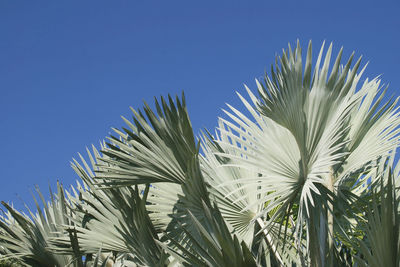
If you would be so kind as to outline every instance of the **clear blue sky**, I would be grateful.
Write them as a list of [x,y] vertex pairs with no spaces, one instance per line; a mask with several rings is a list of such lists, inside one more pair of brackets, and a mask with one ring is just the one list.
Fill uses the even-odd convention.
[[143,99],[151,103],[155,96],[185,92],[193,125],[196,132],[203,127],[213,130],[226,102],[241,107],[234,91],[243,92],[243,83],[255,88],[254,78],[262,76],[264,71],[269,69],[275,55],[299,38],[304,47],[311,38],[316,49],[325,41],[335,43],[335,52],[343,45],[346,57],[354,50],[370,63],[364,77],[374,77],[381,74],[384,82],[390,84],[389,94],[400,95],[400,29],[400,6],[397,2],[333,1],[322,3],[306,1],[241,1],[223,1],[218,4],[204,1],[4,1],[0,2],[0,130],[1,147],[0,162],[1,176],[0,199],[14,202],[17,207],[22,207],[20,198],[31,204],[30,190],[37,184],[46,192],[49,184],[54,187],[58,178],[66,187],[77,179],[69,165],[70,160],[92,143],[97,145],[110,131],[110,127],[119,127],[123,125],[120,115],[129,116],[129,107],[141,107]]

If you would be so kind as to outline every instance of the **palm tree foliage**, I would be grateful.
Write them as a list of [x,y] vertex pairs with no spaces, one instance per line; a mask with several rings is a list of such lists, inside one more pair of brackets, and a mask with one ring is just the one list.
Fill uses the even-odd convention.
[[41,205],[36,201],[36,212],[29,211],[27,216],[3,201],[5,211],[0,220],[0,251],[2,260],[12,259],[21,265],[34,266],[400,266],[399,217],[399,196],[398,189],[400,165],[394,166],[395,153],[399,143],[399,127],[400,121],[396,99],[386,99],[385,90],[378,78],[360,80],[365,67],[361,68],[361,57],[353,64],[354,52],[343,66],[341,62],[342,48],[331,66],[332,43],[325,53],[323,44],[313,68],[311,41],[304,59],[298,42],[294,50],[289,46],[277,60],[263,81],[256,80],[257,95],[246,86],[247,97],[238,94],[245,108],[244,112],[229,105],[224,118],[220,118],[214,135],[207,131],[196,137],[193,132],[184,97],[156,99],[154,112],[145,102],[143,110],[133,110],[132,120],[123,118],[127,126],[121,129],[114,129],[115,134],[100,144],[100,152],[94,146],[86,159],[79,154],[80,160],[73,160],[72,166],[79,177],[77,184],[66,190],[58,183],[57,191],[47,203],[38,189]]

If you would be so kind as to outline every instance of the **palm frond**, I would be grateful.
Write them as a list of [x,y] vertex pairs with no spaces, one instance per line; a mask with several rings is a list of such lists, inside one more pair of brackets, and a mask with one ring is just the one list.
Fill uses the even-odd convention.
[[[200,223],[192,213],[188,210],[188,215],[192,221],[193,226],[190,230],[181,224],[178,228],[186,234],[186,238],[190,241],[185,245],[181,245],[181,241],[170,236],[170,240],[174,247],[168,247],[164,244],[160,244],[172,253],[178,256],[189,266],[259,266],[244,241],[240,243],[236,236],[232,236],[229,230],[216,206],[210,207],[203,201],[204,214],[206,219]],[[173,248],[179,248],[178,252]]]
[[73,225],[72,219],[73,213],[64,197],[64,191],[62,185],[57,183],[57,194],[55,198],[50,189],[51,201],[47,204],[39,189],[36,189],[44,209],[41,208],[37,199],[33,195],[36,206],[36,214],[28,208],[29,216],[21,213],[5,202],[1,202],[7,211],[0,221],[0,227],[4,230],[0,232],[0,245],[8,250],[7,257],[19,259],[23,263],[29,266],[66,266],[70,264],[73,266],[80,266],[78,258],[73,252],[65,255],[58,255],[53,253],[49,248],[51,239],[56,238],[64,225]]
[[360,254],[354,257],[361,266],[369,266],[373,267],[384,266],[400,266],[400,245],[399,241],[400,221],[400,217],[398,212],[399,202],[396,192],[396,183],[391,169],[389,168],[386,174],[387,184],[382,177],[379,184],[376,184],[381,188],[378,192],[378,197],[374,197],[372,202],[369,206],[366,217],[368,220],[360,224],[361,229],[365,230],[365,235],[363,239],[356,239]]
[[[334,216],[334,210],[340,207],[333,202],[340,200],[342,206],[349,206],[354,195],[350,193],[369,181],[363,178],[368,171],[373,171],[399,144],[399,118],[396,106],[397,100],[384,103],[378,80],[366,81],[358,88],[363,69],[358,73],[360,58],[352,68],[353,54],[344,67],[340,67],[342,49],[337,57],[329,76],[329,64],[332,52],[332,45],[330,45],[323,61],[323,45],[319,53],[314,71],[311,70],[312,55],[310,42],[303,71],[301,51],[299,43],[294,51],[289,47],[271,70],[271,77],[266,76],[264,85],[257,81],[259,99],[246,87],[252,105],[244,97],[238,95],[253,118],[248,117],[234,107],[229,106],[230,111],[225,111],[230,120],[220,119],[216,141],[220,149],[216,151],[210,144],[206,144],[205,155],[205,173],[210,173],[209,179],[216,196],[221,196],[221,211],[236,211],[236,217],[230,216],[230,224],[244,225],[255,220],[243,221],[246,213],[252,214],[252,218],[266,217],[275,209],[271,222],[284,220],[283,232],[289,227],[288,216],[296,209],[296,234],[301,238],[303,228],[307,225],[308,231],[315,226],[318,230],[314,233],[307,232],[308,237],[323,240],[333,234],[326,229],[319,228],[320,220],[327,220],[323,214],[327,212]],[[241,211],[234,205],[241,205]]]
[[132,108],[133,115],[133,123],[124,118],[130,129],[124,128],[124,132],[114,129],[118,136],[109,138],[108,148],[103,149],[103,153],[109,157],[102,159],[106,164],[101,169],[96,172],[96,177],[102,179],[106,179],[108,185],[130,185],[147,183],[168,182],[181,184],[184,180],[188,162],[198,151],[191,124],[187,111],[184,94],[181,101],[177,96],[175,104],[170,96],[168,99],[170,104],[161,96],[161,105],[156,99],[155,103],[157,111],[157,116],[145,102],[144,112],[148,121],[141,111],[136,111]]
[[[83,254],[94,254],[100,249],[106,253],[111,252],[115,254],[117,258],[126,257],[140,265],[156,266],[166,261],[168,256],[164,254],[162,250],[154,240],[158,240],[158,234],[151,221],[145,206],[149,189],[149,185],[143,190],[137,187],[111,188],[93,188],[89,191],[85,191],[80,188],[81,202],[74,204],[78,207],[76,212],[84,212],[82,225],[64,228],[69,233],[74,233],[77,237],[79,249]],[[67,253],[72,250],[70,239],[65,235],[52,240],[52,249],[61,253]]]

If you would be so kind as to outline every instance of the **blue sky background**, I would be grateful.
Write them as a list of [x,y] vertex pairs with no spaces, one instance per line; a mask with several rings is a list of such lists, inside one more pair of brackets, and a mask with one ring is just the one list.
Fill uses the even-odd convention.
[[85,151],[85,147],[98,142],[110,133],[110,128],[124,125],[119,115],[130,116],[129,106],[137,108],[142,106],[142,99],[152,103],[154,96],[185,92],[194,129],[197,133],[203,127],[213,130],[226,102],[241,107],[234,91],[243,92],[243,82],[255,89],[254,78],[261,77],[274,61],[274,56],[299,38],[304,47],[311,38],[313,40],[315,55],[323,40],[334,43],[335,52],[344,45],[345,59],[354,50],[370,63],[364,77],[382,76],[383,81],[390,84],[389,94],[400,95],[399,43],[400,39],[400,6],[397,2],[332,1],[321,3],[306,1],[244,1],[218,2],[198,1],[0,1],[0,138],[1,142],[0,165],[1,174],[0,200],[12,201],[18,207],[22,207],[21,199],[31,205],[30,191],[37,185],[47,193],[48,184],[54,187],[58,179],[66,186],[74,182],[77,177],[69,166],[70,159]]

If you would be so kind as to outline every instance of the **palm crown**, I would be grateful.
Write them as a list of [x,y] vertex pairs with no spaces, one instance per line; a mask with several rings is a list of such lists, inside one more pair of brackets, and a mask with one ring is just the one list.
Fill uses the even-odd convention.
[[198,138],[194,136],[184,97],[174,99],[170,97],[156,100],[154,112],[146,103],[142,111],[133,110],[133,120],[124,119],[127,125],[101,144],[101,153],[95,148],[88,152],[88,162],[80,155],[81,162],[74,160],[72,166],[82,180],[65,192],[61,185],[48,205],[39,192],[43,208],[37,203],[37,214],[25,215],[3,202],[7,211],[0,221],[0,249],[4,259],[17,258],[17,264],[32,266],[188,266],[400,266],[399,225],[398,199],[396,189],[400,168],[394,166],[394,154],[399,143],[399,122],[397,99],[384,99],[385,92],[378,79],[360,81],[364,68],[360,70],[361,58],[353,64],[353,54],[345,65],[341,65],[342,48],[330,68],[332,44],[325,54],[323,44],[313,69],[311,41],[304,61],[299,43],[295,49],[288,48],[277,61],[263,81],[256,81],[258,97],[246,86],[247,97],[239,96],[250,117],[230,105],[225,118],[220,118],[215,134],[204,132]]

